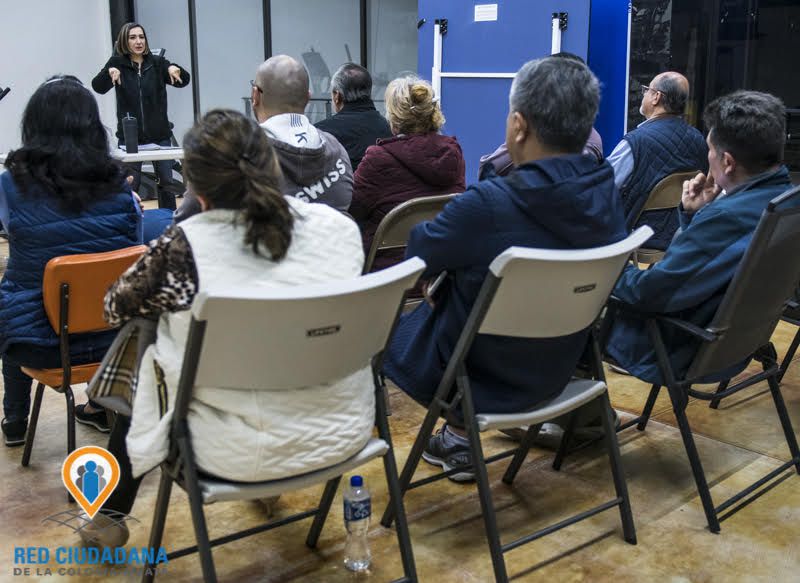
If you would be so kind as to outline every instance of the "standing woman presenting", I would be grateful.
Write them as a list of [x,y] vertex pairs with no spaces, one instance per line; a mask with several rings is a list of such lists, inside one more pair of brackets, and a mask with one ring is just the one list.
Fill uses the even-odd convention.
[[[120,144],[124,143],[122,119],[129,115],[137,119],[139,144],[152,143],[167,147],[171,145],[171,129],[167,114],[166,84],[181,88],[189,84],[190,76],[185,69],[151,53],[144,28],[138,23],[130,22],[122,25],[114,47],[114,53],[92,81],[93,90],[104,95],[114,86],[116,97],[118,125],[117,134]],[[154,161],[161,194],[160,206],[175,209],[175,194],[168,194],[163,187],[172,183],[172,160]],[[128,164],[133,171],[132,189],[139,191],[141,163]]]

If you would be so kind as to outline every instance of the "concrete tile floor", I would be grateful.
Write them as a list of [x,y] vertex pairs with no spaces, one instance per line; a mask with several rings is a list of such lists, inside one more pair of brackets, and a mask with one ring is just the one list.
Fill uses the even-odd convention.
[[[639,539],[637,547],[622,541],[618,512],[609,511],[507,554],[508,571],[514,581],[635,581],[706,582],[797,581],[800,570],[800,477],[793,474],[723,523],[720,536],[708,532],[669,401],[662,394],[646,432],[628,431],[619,436]],[[94,577],[61,575],[52,561],[53,576],[13,576],[14,546],[70,546],[79,544],[73,531],[42,519],[70,508],[59,476],[65,453],[65,421],[63,396],[47,390],[30,468],[20,468],[21,448],[0,448],[0,581],[137,581],[140,573],[132,571]],[[382,466],[377,460],[364,468],[365,479],[373,493],[374,523],[370,535],[374,563],[368,576],[348,573],[341,564],[345,538],[339,493],[316,551],[303,545],[307,521],[216,548],[214,557],[220,580],[248,582],[307,581],[386,581],[401,575],[394,532],[376,524],[387,501]],[[700,401],[690,403],[689,416],[712,491],[717,502],[789,458],[769,392],[758,386],[724,401],[716,412]],[[612,497],[613,488],[603,448],[594,446],[571,455],[558,473],[551,470],[552,453],[542,450],[532,451],[512,488],[502,484],[503,462],[489,469],[502,538],[507,541]],[[445,481],[410,492],[405,499],[419,577],[421,582],[484,582],[493,579],[475,487]],[[390,420],[399,465],[404,462],[424,411],[395,389],[391,390],[393,414]],[[256,503],[233,503],[206,507],[212,537],[263,521],[264,509]],[[194,543],[187,498],[178,488],[173,492],[164,543],[168,550]],[[630,377],[608,373],[612,402],[624,419],[642,407],[649,387]],[[132,514],[140,522],[132,524],[130,546],[146,546],[155,499],[158,471],[146,477]],[[795,362],[783,382],[783,393],[796,428],[800,427],[800,363]],[[202,581],[196,555],[172,561],[161,581]],[[285,495],[278,504],[278,517],[313,505],[322,488]],[[105,435],[78,425],[77,445],[106,444]],[[782,355],[795,329],[782,323],[773,338]],[[484,437],[484,448],[491,454],[511,443],[495,433]],[[431,474],[431,467],[423,464],[417,475]],[[79,387],[76,401],[85,400]]]

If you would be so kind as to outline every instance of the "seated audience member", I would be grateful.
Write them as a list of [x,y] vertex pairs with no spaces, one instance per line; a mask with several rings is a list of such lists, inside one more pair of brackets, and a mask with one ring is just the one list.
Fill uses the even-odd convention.
[[[495,175],[500,176],[504,176],[508,174],[514,166],[505,143],[503,143],[492,153],[481,157],[479,171],[479,179],[483,179],[491,175],[489,169],[491,168]],[[599,163],[604,161],[602,139],[594,126],[583,149],[583,155],[593,156]],[[585,64],[582,58],[569,52],[561,52],[550,56],[557,58],[562,58],[574,60]]]
[[353,172],[355,172],[367,148],[375,144],[378,139],[387,138],[392,135],[385,117],[377,111],[371,98],[372,92],[372,79],[368,70],[354,63],[347,63],[338,69],[331,80],[331,98],[335,115],[316,124],[317,128],[333,135],[345,148],[351,161]]
[[[310,97],[308,75],[304,66],[293,58],[285,55],[275,55],[260,65],[252,82],[251,98],[254,114],[275,150],[281,170],[280,189],[282,194],[310,202],[323,203],[341,211],[348,211],[353,191],[353,173],[347,153],[337,139],[330,134],[314,127],[303,113]],[[183,203],[175,213],[175,221],[179,222],[200,211],[199,203],[188,188]]]
[[[118,415],[107,447],[121,463],[120,483],[103,508],[129,514],[143,474],[157,466],[168,454],[170,426],[194,298],[200,293],[220,285],[227,289],[304,285],[358,277],[363,261],[358,230],[350,219],[325,205],[311,204],[280,193],[280,172],[276,153],[259,124],[232,110],[211,110],[184,137],[186,179],[204,210],[166,231],[111,289],[106,296],[106,319],[115,326],[133,317],[159,318],[156,341],[143,356],[130,419]],[[336,382],[292,391],[278,390],[270,392],[211,388],[195,389],[188,419],[198,466],[205,473],[243,482],[270,480],[316,470],[341,462],[361,449],[371,435],[374,419],[374,396],[368,367]],[[81,531],[81,536],[112,547],[124,544],[128,536],[127,530],[98,515],[94,523]],[[160,414],[160,395],[167,392],[166,414]],[[298,410],[302,410],[303,424],[297,425]],[[307,405],[311,400],[319,405],[312,412]]]
[[675,72],[666,72],[656,76],[648,86],[642,86],[642,100],[639,111],[646,119],[635,129],[626,134],[608,157],[615,173],[615,180],[621,194],[627,223],[630,229],[646,224],[653,228],[655,234],[647,243],[647,247],[664,250],[668,247],[678,226],[678,216],[674,210],[645,211],[637,222],[636,217],[644,206],[651,191],[660,180],[673,173],[698,170],[705,173],[708,167],[707,157],[708,151],[702,135],[697,129],[687,123],[683,118],[689,94],[689,82],[683,75]]
[[[785,109],[780,100],[772,95],[749,91],[739,91],[713,101],[705,110],[704,119],[707,129],[709,175],[698,174],[696,178],[685,182],[679,214],[681,227],[662,260],[646,271],[628,265],[612,293],[622,301],[644,311],[674,315],[700,326],[707,325],[716,311],[746,249],[762,213],[769,201],[791,187],[788,170],[782,163],[785,137]],[[606,351],[617,363],[635,376],[649,383],[663,384],[653,347],[642,320],[619,314],[613,325]],[[697,348],[697,341],[691,336],[665,326],[662,330],[673,368],[678,375],[684,374]],[[726,372],[723,378],[730,378],[739,370]]]
[[[428,263],[423,277],[433,277],[445,270],[449,276],[433,299],[434,306],[424,303],[401,319],[385,357],[384,373],[411,397],[426,406],[430,403],[493,259],[510,246],[562,249],[590,248],[618,242],[627,236],[623,216],[611,166],[581,154],[599,106],[599,82],[584,63],[552,57],[526,63],[515,76],[510,93],[510,112],[507,119],[506,142],[515,166],[506,177],[494,177],[478,182],[448,204],[436,219],[413,228],[406,254],[423,258]],[[588,339],[588,329],[564,337],[544,340],[478,335],[466,362],[477,412],[509,413],[528,409],[561,393],[572,375]],[[446,469],[462,468],[471,462],[459,412],[451,412],[443,429],[430,439],[423,458]],[[472,479],[471,469],[453,475],[456,481]]]
[[[37,368],[61,368],[61,360],[58,337],[49,322],[43,306],[42,283],[45,266],[50,259],[64,255],[111,251],[141,243],[141,211],[131,192],[121,165],[111,158],[107,138],[94,97],[74,76],[60,76],[49,79],[35,91],[27,105],[22,117],[22,147],[9,153],[5,164],[8,170],[0,175],[0,221],[9,236],[9,259],[0,287],[0,351],[3,366],[4,390],[2,429],[6,446],[24,445],[30,406],[31,379],[20,370],[22,366]],[[70,339],[70,357],[73,365],[100,361],[113,339],[115,331],[72,335]],[[91,404],[75,406],[76,421],[107,431],[105,411]]]
[[[460,145],[455,138],[437,133],[445,121],[430,84],[416,77],[405,77],[393,80],[386,89],[385,100],[387,114],[393,137],[380,140],[375,145],[368,148],[356,174],[353,199],[350,211],[361,229],[364,248],[367,252],[378,226],[387,213],[402,202],[419,197],[463,192],[465,188],[465,163]],[[383,269],[403,260],[402,249],[379,254],[374,263],[373,270]]]

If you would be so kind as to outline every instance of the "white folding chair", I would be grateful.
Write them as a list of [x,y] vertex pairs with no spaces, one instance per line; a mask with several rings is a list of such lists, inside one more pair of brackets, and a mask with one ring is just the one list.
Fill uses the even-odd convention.
[[[249,290],[235,289],[199,294],[192,307],[192,315],[171,428],[171,453],[163,468],[149,545],[160,547],[173,481],[188,492],[197,545],[168,554],[170,559],[199,551],[205,582],[217,581],[211,547],[313,516],[313,521],[305,544],[315,547],[343,473],[382,456],[393,507],[398,516],[397,533],[406,583],[417,580],[414,561],[399,489],[397,471],[378,374],[382,354],[403,305],[406,290],[413,287],[426,264],[416,257],[389,269],[350,280],[305,286]],[[293,477],[257,483],[232,482],[200,475],[194,456],[187,416],[194,386],[235,389],[297,391],[338,380],[371,365],[376,404],[375,421],[379,437],[370,439],[359,453],[335,466]],[[326,483],[318,508],[209,541],[203,509],[205,503],[257,499],[322,483]],[[148,565],[142,580],[153,581],[155,565]]]
[[[510,247],[493,261],[447,366],[401,475],[400,484],[402,492],[466,470],[460,467],[412,483],[411,479],[438,418],[445,409],[461,408],[468,436],[473,470],[475,474],[496,582],[508,581],[503,553],[615,506],[619,506],[626,542],[636,544],[635,530],[602,368],[599,346],[591,332],[593,380],[576,379],[568,383],[560,395],[532,410],[506,414],[475,410],[471,393],[467,356],[477,333],[536,339],[555,338],[579,332],[593,326],[600,314],[614,285],[631,254],[653,234],[652,228],[646,226],[638,229],[626,239],[615,244],[587,250],[554,250]],[[509,543],[500,543],[486,465],[497,460],[514,456],[503,478],[504,483],[511,485],[543,422],[571,412],[592,401],[599,401],[602,407],[602,418],[616,493],[615,498],[601,505]],[[486,430],[515,428],[529,424],[529,430],[517,448],[484,459],[479,434]],[[388,506],[381,523],[388,527],[394,516],[393,506]],[[554,466],[557,470],[565,449],[563,443]],[[530,371],[534,383],[537,371]]]

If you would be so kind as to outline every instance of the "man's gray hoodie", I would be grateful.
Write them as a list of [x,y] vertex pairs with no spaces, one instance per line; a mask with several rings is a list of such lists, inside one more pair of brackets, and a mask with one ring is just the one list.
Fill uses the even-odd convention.
[[[345,211],[349,208],[352,197],[353,173],[347,152],[334,136],[314,127],[304,114],[281,114],[270,118],[261,125],[275,151],[282,171],[281,192],[286,196],[293,196],[306,201],[326,204],[338,210]],[[201,211],[200,203],[193,194],[187,190],[184,201],[174,214],[174,222],[177,223]]]

